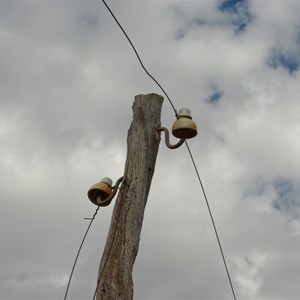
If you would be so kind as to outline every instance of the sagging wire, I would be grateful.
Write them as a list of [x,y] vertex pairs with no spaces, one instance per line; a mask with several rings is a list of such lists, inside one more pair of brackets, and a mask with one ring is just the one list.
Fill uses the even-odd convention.
[[93,222],[97,214],[100,207],[101,206],[98,206],[92,218],[83,218],[86,220],[90,220],[90,222],[85,233],[81,243],[75,259],[71,272],[68,283],[65,294],[64,299],[65,300],[67,299],[67,295],[68,295],[69,288],[73,274],[78,258],[83,245],[86,237]]
[[191,151],[187,141],[185,141],[186,146],[191,159],[200,185],[204,196],[209,213],[212,223],[217,240],[220,251],[224,265],[226,272],[230,285],[234,300],[236,300],[236,297],[233,285],[227,265],[225,257],[221,243],[217,229],[215,223],[214,219],[209,203],[203,184],[197,167]]
[[127,40],[131,46],[141,66],[145,72],[158,86],[162,91],[168,100],[174,111],[175,115],[176,116],[177,116],[177,112],[174,105],[165,90],[161,85],[154,77],[154,76],[150,74],[146,67],[144,65],[134,45],[126,32],[110,8],[105,1],[106,0],[102,0],[102,1],[121,30],[125,36]]
[[[209,213],[214,230],[218,243],[224,265],[228,279],[231,289],[234,300],[236,300],[236,297],[234,289],[229,271],[226,261],[224,253],[219,236],[215,223],[214,219],[209,203],[202,181],[196,164],[192,153],[190,149],[187,141],[185,141],[186,146],[194,168],[201,188],[204,196]],[[176,118],[177,116],[177,111],[173,103],[163,87],[161,85],[149,72],[144,65],[134,45],[126,32],[112,11],[108,5],[105,0],[101,0],[123,33],[131,46],[141,66],[144,70],[147,75],[155,82],[162,91],[168,100],[171,106],[175,113]],[[99,283],[98,281],[97,288],[98,288]]]

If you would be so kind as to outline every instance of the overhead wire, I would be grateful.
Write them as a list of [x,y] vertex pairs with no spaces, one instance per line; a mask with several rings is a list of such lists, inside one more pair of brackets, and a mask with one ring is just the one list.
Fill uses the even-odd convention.
[[210,206],[200,175],[193,156],[187,141],[185,141],[186,146],[193,164],[198,180],[202,190],[209,213],[214,230],[218,244],[222,258],[226,272],[229,282],[233,296],[234,300],[236,300],[236,297],[229,271],[221,243],[219,236],[214,219]]
[[[219,236],[218,232],[211,209],[209,203],[199,172],[192,153],[189,146],[187,141],[185,141],[186,146],[194,168],[204,197],[209,213],[218,244],[221,255],[228,279],[234,300],[236,300],[235,290],[234,289],[229,270],[226,261],[222,245]],[[171,106],[175,113],[176,118],[177,116],[177,111],[174,105],[169,96],[159,82],[152,76],[144,65],[140,56],[134,45],[126,32],[123,27],[120,23],[117,18],[108,5],[105,0],[101,0],[117,24],[131,46],[141,66],[144,70],[147,75],[155,82],[164,94],[168,100]],[[97,284],[97,289],[98,287],[99,281]]]
[[97,215],[98,211],[100,207],[101,206],[98,206],[95,212],[92,217],[93,218],[83,218],[89,220],[90,220],[90,222],[84,235],[78,251],[74,262],[73,265],[69,279],[65,293],[64,300],[68,299],[67,298],[68,293],[71,281],[76,264],[80,253],[85,240],[87,235],[94,220],[96,215]]
[[136,55],[137,58],[141,66],[147,75],[157,84],[168,100],[173,109],[176,116],[177,116],[177,112],[170,98],[163,87],[161,85],[154,77],[154,76],[150,74],[146,67],[144,65],[141,59],[139,54],[131,40],[122,26],[108,5],[104,0],[102,0],[102,1],[121,30],[125,36],[127,40],[131,46]]

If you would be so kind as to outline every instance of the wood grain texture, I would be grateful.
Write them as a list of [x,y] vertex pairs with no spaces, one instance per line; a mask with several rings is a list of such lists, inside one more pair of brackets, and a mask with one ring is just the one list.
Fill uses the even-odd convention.
[[156,129],[161,127],[160,120],[163,97],[156,94],[149,94],[147,95],[136,95],[133,107],[133,120],[128,132],[127,145],[127,157],[122,185],[115,203],[109,231],[103,255],[100,264],[97,284],[98,286],[96,297],[97,300],[128,300],[133,299],[133,288],[132,271],[136,256],[138,252],[140,236],[144,216],[144,212],[153,175],[160,141],[160,135]]

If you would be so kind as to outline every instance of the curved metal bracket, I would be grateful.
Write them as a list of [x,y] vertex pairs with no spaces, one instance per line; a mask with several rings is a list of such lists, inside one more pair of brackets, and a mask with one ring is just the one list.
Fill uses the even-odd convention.
[[103,200],[102,201],[100,196],[97,197],[97,202],[98,206],[105,206],[109,205],[112,200],[116,194],[120,184],[122,182],[123,178],[123,176],[119,178],[116,182],[114,186],[113,188],[112,186],[112,190],[113,190],[111,195],[107,198]]
[[158,132],[163,131],[165,134],[165,142],[167,147],[171,149],[175,149],[179,147],[184,143],[185,139],[180,139],[179,142],[174,145],[170,144],[169,136],[169,132],[167,128],[163,127],[157,129]]

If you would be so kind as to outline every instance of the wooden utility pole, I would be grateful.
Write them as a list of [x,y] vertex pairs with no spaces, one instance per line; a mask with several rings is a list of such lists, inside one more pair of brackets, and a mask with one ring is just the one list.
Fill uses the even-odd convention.
[[150,94],[146,95],[136,95],[133,107],[133,120],[128,133],[127,144],[127,157],[123,181],[115,203],[109,231],[98,274],[96,300],[128,300],[133,299],[133,289],[132,270],[138,250],[141,231],[145,208],[154,170],[160,139],[160,135],[156,129],[161,127],[160,119],[163,97],[156,94]]

